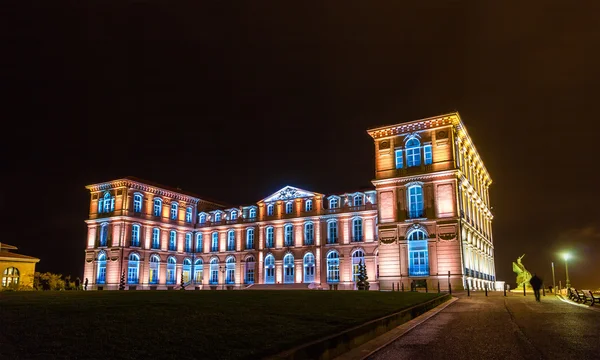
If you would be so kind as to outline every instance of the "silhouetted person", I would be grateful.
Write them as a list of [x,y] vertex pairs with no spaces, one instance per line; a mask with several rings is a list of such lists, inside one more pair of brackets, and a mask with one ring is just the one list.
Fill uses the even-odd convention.
[[540,289],[542,285],[542,279],[540,278],[534,273],[531,279],[530,278],[530,283],[534,291],[535,297],[537,302],[540,302]]
[[78,290],[76,291],[80,290],[80,279],[78,276],[75,280],[75,290]]
[[84,290],[87,291],[88,282],[88,278],[85,278],[84,285]]

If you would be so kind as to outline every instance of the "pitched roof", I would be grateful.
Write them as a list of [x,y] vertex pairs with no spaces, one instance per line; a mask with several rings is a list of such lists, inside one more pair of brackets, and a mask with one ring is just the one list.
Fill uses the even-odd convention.
[[15,246],[0,242],[0,249],[16,250],[19,249]]
[[29,256],[16,253],[14,253],[6,251],[0,251],[0,260],[7,259],[19,261],[34,262],[39,262],[40,260],[41,259]]

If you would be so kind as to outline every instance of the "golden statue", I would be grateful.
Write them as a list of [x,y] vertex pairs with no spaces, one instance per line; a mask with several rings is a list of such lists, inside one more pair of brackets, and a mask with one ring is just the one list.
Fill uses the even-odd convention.
[[529,282],[532,276],[530,272],[526,270],[522,262],[522,258],[526,255],[524,254],[517,259],[517,263],[513,262],[513,270],[517,275],[516,281],[518,289],[522,289],[523,285],[527,288],[532,288]]

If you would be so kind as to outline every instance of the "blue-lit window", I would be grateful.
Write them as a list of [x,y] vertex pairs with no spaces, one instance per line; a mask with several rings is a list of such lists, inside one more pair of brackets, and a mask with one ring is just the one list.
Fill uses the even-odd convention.
[[155,200],[154,198],[154,207],[153,212],[154,216],[161,216],[162,214],[162,201],[160,198],[156,198]]
[[168,250],[173,251],[177,250],[176,249],[176,238],[177,236],[176,231],[172,230],[171,232],[170,230],[169,245]]
[[284,271],[284,283],[294,283],[294,258],[292,254],[286,254],[284,257],[284,265],[283,263]]
[[313,201],[309,199],[307,201],[306,199],[305,206],[305,211],[308,212],[312,211],[313,209]]
[[255,280],[254,281],[255,271],[255,258],[251,256],[249,256],[246,260],[245,264],[246,268],[245,275],[245,283],[248,284],[253,284]]
[[218,279],[219,265],[217,257],[210,260],[210,274],[209,283],[213,285],[218,284]]
[[211,250],[212,252],[216,252],[219,251],[219,247],[218,234],[217,232],[213,232],[212,235],[211,246]]
[[214,214],[214,222],[220,222],[221,220],[221,214],[222,213],[218,212]]
[[246,249],[253,249],[254,247],[254,230],[253,228],[249,228],[246,232]]
[[314,226],[312,222],[309,222],[304,225],[304,245],[313,245],[314,239]]
[[108,242],[108,236],[109,228],[107,223],[105,223],[100,226],[99,246],[107,246]]
[[127,283],[130,284],[137,284],[139,281],[139,259],[140,261],[139,255],[133,253],[129,255],[128,262],[128,268]]
[[273,216],[274,211],[274,207],[273,204],[269,204],[268,206],[267,204],[267,216]]
[[284,246],[293,246],[293,226],[290,224],[286,224],[284,227],[284,242],[285,242]]
[[185,240],[185,252],[192,252],[192,234],[190,233],[186,233]]
[[351,280],[355,282],[358,280],[358,276],[360,273],[360,268],[359,266],[361,262],[364,263],[364,259],[365,255],[363,251],[361,250],[355,250],[352,254],[352,270],[353,280]]
[[234,230],[229,230],[227,236],[227,251],[234,251],[235,249],[235,234]]
[[422,187],[419,185],[415,185],[410,187],[408,192],[409,198],[409,218],[418,218],[423,217],[424,213],[424,207]]
[[203,260],[199,258],[195,260],[194,265],[194,282],[197,284],[202,284],[203,280]]
[[304,275],[304,280],[302,280],[306,283],[309,283],[314,282],[315,272],[315,258],[313,254],[309,252],[309,253],[305,254],[304,257],[303,261]]
[[140,230],[141,228],[139,224],[133,224],[132,227],[132,233],[131,242],[131,246],[135,247],[139,247],[140,245]]
[[105,284],[106,282],[106,262],[107,258],[105,252],[101,251],[98,256],[97,269],[97,276],[96,283],[99,284]]
[[363,241],[363,223],[362,219],[356,217],[353,221],[353,225],[352,229],[353,233],[353,241]]
[[335,251],[331,251],[327,256],[327,282],[339,282],[340,278],[339,269],[340,262],[339,261],[339,254]]
[[287,202],[285,206],[286,212],[286,214],[291,214],[293,211],[293,203],[291,202]]
[[399,169],[403,167],[403,154],[402,150],[396,150],[395,153],[395,163],[396,169]]
[[407,167],[412,167],[421,165],[420,143],[418,139],[412,137],[406,144],[406,153]]
[[424,148],[424,164],[427,165],[432,164],[432,145],[426,145],[422,148]]
[[115,198],[111,197],[110,193],[106,192],[103,197],[99,199],[98,206],[98,213],[106,213],[114,211],[115,202]]
[[266,248],[270,248],[274,247],[274,228],[272,227],[267,227],[266,230]]
[[170,210],[171,219],[176,220],[178,217],[178,203],[174,202],[171,205],[171,212]]
[[233,210],[232,212],[231,210],[230,216],[230,220],[237,220],[237,211]]
[[142,210],[143,197],[141,194],[137,193],[135,195],[134,193],[133,209],[135,213],[140,213]]
[[160,230],[157,228],[153,228],[152,237],[152,249],[160,249]]
[[337,198],[331,198],[329,201],[329,208],[331,209],[338,208],[339,204],[339,202]]
[[337,243],[338,237],[338,230],[337,221],[333,220],[332,220],[327,223],[328,232],[327,235],[327,242],[330,244]]
[[186,209],[186,213],[185,218],[186,218],[186,222],[191,223],[192,221],[192,209],[191,207],[187,207]]
[[255,208],[251,208],[250,210],[249,208],[249,218],[256,218],[256,210]]
[[191,279],[191,264],[192,264],[190,259],[189,258],[185,258],[183,262],[182,269],[182,279],[184,284],[190,283]]
[[206,221],[206,214],[200,214],[199,218],[199,222],[200,224],[204,224]]
[[275,282],[275,260],[273,255],[270,254],[265,257],[264,267],[265,265],[265,283],[268,284],[274,284]]
[[227,258],[226,263],[226,279],[225,279],[227,284],[234,284],[235,282],[235,257],[231,256]]
[[362,206],[363,204],[363,195],[355,195],[353,199],[353,206]]
[[171,285],[176,283],[176,259],[172,256],[168,258],[167,263],[167,274],[166,283]]
[[201,233],[197,233],[196,236],[196,248],[195,246],[196,252],[203,252],[203,234]]
[[158,284],[159,280],[160,262],[160,257],[155,254],[150,257],[149,270],[149,283],[152,284]]
[[424,231],[420,230],[415,230],[408,235],[409,268],[409,276],[429,276],[428,253],[427,237]]

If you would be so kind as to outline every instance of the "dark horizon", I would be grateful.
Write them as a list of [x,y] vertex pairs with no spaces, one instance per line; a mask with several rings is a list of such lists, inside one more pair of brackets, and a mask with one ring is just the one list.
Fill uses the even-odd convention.
[[20,253],[41,258],[36,270],[82,276],[90,196],[84,185],[133,176],[236,205],[254,203],[286,185],[323,193],[341,193],[369,186],[374,176],[374,147],[366,129],[458,111],[494,182],[490,189],[497,278],[515,286],[511,263],[524,253],[524,267],[552,283],[551,262],[556,264],[556,284],[566,276],[560,252],[570,250],[569,273],[572,285],[599,289],[600,281],[592,270],[600,253],[600,211],[597,205],[599,179],[594,168],[595,136],[600,130],[595,112],[600,80],[600,30],[595,25],[600,6],[594,2],[564,5],[559,1],[513,7],[503,4],[452,5],[443,3],[374,5],[292,4],[176,4],[152,1],[141,3],[110,2],[79,4],[18,4],[8,7],[4,40],[7,50],[2,65],[8,115],[1,149],[4,157],[0,211],[2,221],[0,241],[17,246]]

